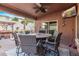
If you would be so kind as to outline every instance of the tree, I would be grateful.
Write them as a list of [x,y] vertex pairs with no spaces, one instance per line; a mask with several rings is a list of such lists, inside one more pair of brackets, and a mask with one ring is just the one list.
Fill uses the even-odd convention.
[[33,23],[33,20],[31,20],[27,18],[26,18],[22,21],[21,22],[24,26],[24,30],[27,29],[25,28],[28,23]]
[[15,17],[11,20],[16,22],[19,21],[17,17]]

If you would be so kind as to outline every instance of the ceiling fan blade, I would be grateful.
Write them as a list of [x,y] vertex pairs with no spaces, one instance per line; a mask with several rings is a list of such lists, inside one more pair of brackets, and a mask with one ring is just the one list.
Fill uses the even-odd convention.
[[39,3],[37,3],[35,4],[39,7],[41,7],[43,6]]
[[37,13],[41,10],[38,9],[34,12]]
[[33,9],[38,9],[38,7],[33,7]]

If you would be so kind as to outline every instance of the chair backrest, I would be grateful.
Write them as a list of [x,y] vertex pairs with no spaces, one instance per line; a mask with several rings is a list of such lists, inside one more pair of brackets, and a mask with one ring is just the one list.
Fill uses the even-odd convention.
[[53,37],[54,31],[54,30],[49,30],[49,34],[52,34]]
[[57,38],[58,34],[58,32],[56,31],[54,31],[53,36],[55,39]]
[[32,53],[30,54],[35,53],[36,53],[36,36],[34,35],[30,35],[24,34],[20,35],[21,34],[18,35],[21,42],[21,45],[20,43],[22,51],[26,53]]
[[18,35],[22,45],[32,45],[36,44],[36,37],[37,36],[33,35],[21,34]]
[[29,31],[25,31],[25,34],[29,34],[31,32]]
[[11,33],[13,34],[16,46],[19,46],[20,42],[20,41],[17,34],[15,33]]
[[46,33],[46,31],[44,30],[39,30],[39,33]]
[[58,49],[60,42],[62,33],[59,33],[56,39],[55,51],[57,49]]

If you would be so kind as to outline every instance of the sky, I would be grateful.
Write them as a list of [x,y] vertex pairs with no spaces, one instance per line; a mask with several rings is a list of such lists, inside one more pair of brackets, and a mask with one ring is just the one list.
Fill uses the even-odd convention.
[[0,11],[0,15],[4,16],[13,17],[11,18],[15,17],[22,18],[22,17],[11,14],[8,13],[3,11]]

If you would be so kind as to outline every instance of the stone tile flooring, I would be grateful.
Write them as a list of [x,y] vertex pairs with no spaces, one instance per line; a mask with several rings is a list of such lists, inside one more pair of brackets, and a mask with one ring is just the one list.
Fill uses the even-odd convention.
[[5,54],[6,56],[5,51],[7,51],[14,48],[15,47],[15,43],[14,40],[8,39],[1,39],[0,42],[0,56],[5,56]]
[[[14,40],[8,39],[4,39],[0,40],[0,56],[7,56],[5,55],[10,56],[16,56],[16,48]],[[59,49],[61,57],[62,56],[69,56],[70,54],[70,50],[71,52],[71,53],[74,57],[74,55],[79,55],[74,51],[76,50],[70,49],[66,46],[62,44],[61,44]]]

